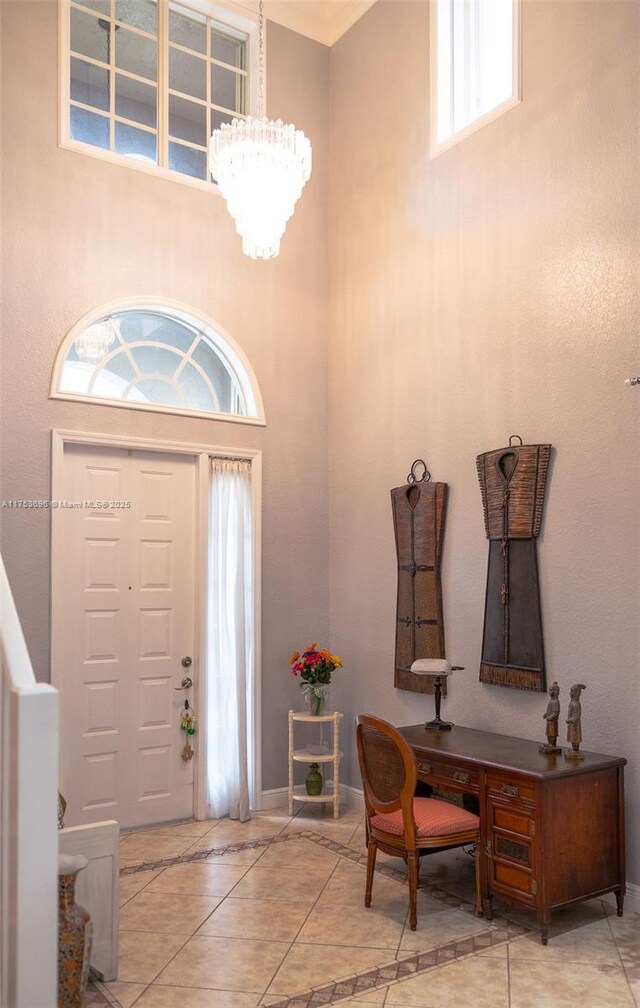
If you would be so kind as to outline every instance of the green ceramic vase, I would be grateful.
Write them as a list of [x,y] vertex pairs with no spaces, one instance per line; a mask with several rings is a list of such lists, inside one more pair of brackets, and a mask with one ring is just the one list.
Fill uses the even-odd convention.
[[321,795],[323,786],[323,780],[322,775],[319,770],[319,763],[312,763],[305,780],[305,785],[308,796],[317,796]]

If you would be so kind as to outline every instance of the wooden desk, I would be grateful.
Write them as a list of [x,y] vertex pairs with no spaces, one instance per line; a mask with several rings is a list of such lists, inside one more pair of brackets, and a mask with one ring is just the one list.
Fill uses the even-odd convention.
[[491,896],[495,893],[535,911],[541,926],[543,944],[547,942],[551,910],[613,891],[616,896],[619,917],[622,913],[625,887],[623,758],[585,752],[583,760],[574,764],[563,757],[540,754],[536,742],[455,726],[448,732],[417,725],[399,729],[416,753],[419,779],[427,784],[452,791],[475,795],[479,802],[481,824],[481,849],[490,896],[484,910],[491,917]]

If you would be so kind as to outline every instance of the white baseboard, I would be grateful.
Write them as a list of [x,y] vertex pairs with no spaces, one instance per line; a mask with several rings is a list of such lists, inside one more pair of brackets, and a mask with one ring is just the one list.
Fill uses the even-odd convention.
[[340,788],[341,800],[350,807],[359,809],[364,813],[364,799],[362,789],[343,784],[340,784]]
[[[263,791],[261,795],[260,807],[255,811],[266,811],[286,807],[288,802],[288,787],[279,788]],[[343,784],[339,785],[341,802],[350,807],[364,809],[364,804],[362,790]]]
[[260,806],[256,811],[266,811],[274,809],[286,807],[288,802],[288,787],[283,787],[279,788],[262,791],[261,795]]

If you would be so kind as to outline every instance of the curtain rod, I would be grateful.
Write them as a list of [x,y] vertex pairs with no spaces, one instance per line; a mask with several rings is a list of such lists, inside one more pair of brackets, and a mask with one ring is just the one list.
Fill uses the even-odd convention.
[[213,454],[209,454],[209,460],[215,460],[237,462],[242,462],[246,463],[251,464],[252,460],[251,458]]

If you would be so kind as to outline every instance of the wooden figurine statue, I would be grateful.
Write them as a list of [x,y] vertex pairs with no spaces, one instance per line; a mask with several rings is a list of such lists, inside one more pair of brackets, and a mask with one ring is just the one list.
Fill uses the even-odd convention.
[[559,713],[560,715],[559,688],[558,683],[554,681],[549,689],[549,699],[546,710],[543,716],[546,722],[546,731],[547,743],[539,747],[539,752],[549,754],[559,754],[562,750],[557,745]]
[[571,750],[565,751],[565,758],[573,760],[580,760],[584,758],[579,751],[580,744],[582,740],[581,729],[581,708],[580,697],[581,691],[586,689],[586,686],[582,684],[574,684],[570,690],[570,700],[567,719],[567,740],[572,746]]

